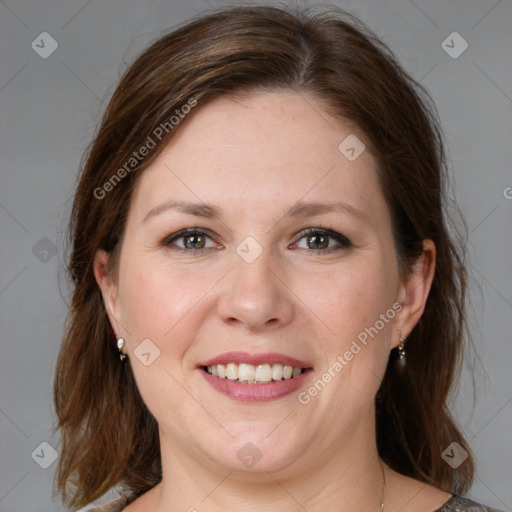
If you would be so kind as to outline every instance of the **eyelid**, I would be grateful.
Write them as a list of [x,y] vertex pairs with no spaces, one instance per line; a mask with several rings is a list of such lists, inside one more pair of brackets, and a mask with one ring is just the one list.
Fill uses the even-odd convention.
[[[168,247],[174,241],[184,237],[196,234],[198,235],[202,235],[209,238],[214,242],[218,244],[213,233],[209,230],[204,228],[184,228],[163,238],[161,245]],[[187,252],[199,252],[211,249],[214,249],[214,247],[207,247],[200,249],[194,249],[194,250],[183,248],[178,246],[174,246],[175,249]]]
[[292,245],[296,244],[300,240],[309,235],[316,234],[322,234],[327,236],[335,240],[338,244],[338,246],[330,247],[326,249],[321,250],[309,249],[308,252],[321,253],[327,253],[333,250],[338,250],[342,248],[348,248],[353,246],[352,242],[344,235],[336,231],[330,229],[324,228],[313,228],[309,227],[299,232],[296,236],[296,241]]
[[[293,246],[308,235],[317,234],[328,236],[336,241],[338,245],[333,247],[329,247],[326,249],[304,249],[316,254],[329,252],[351,247],[353,244],[346,236],[336,231],[330,229],[317,227],[310,227],[300,231],[295,237],[296,241],[291,244]],[[209,230],[205,228],[184,228],[163,238],[161,245],[168,247],[173,242],[188,235],[201,235],[207,237],[219,245],[215,235]],[[187,249],[175,245],[173,249],[188,252],[200,252],[215,248],[213,247],[207,247],[200,249]]]

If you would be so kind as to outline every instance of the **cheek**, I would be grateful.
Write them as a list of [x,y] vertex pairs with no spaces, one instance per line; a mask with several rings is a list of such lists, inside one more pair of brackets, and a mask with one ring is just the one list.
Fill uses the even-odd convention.
[[165,362],[173,366],[182,359],[183,355],[200,326],[204,313],[203,302],[207,300],[210,291],[218,280],[216,272],[197,272],[183,266],[176,268],[171,265],[163,258],[150,258],[140,255],[136,257],[126,257],[123,270],[120,274],[120,290],[122,317],[128,331],[132,351],[143,339],[150,338],[161,351],[160,364]]
[[[322,394],[324,398],[318,401],[317,407],[332,407],[334,411],[358,409],[366,407],[372,403],[385,371],[389,354],[390,338],[393,328],[393,319],[396,313],[393,307],[398,279],[398,274],[392,264],[387,265],[384,258],[379,259],[369,255],[368,258],[361,258],[352,265],[346,265],[342,271],[327,273],[315,279],[315,287],[303,286],[304,301],[318,316],[327,328],[320,327],[325,335],[317,337],[316,341],[321,347],[322,360],[319,369],[317,378],[327,383]],[[323,389],[323,383],[318,383],[317,389]],[[315,389],[311,389],[313,394],[319,392]]]
[[179,302],[171,299],[176,293],[167,278],[151,266],[142,269],[140,265],[134,264],[130,266],[129,261],[126,266],[129,270],[125,274],[121,284],[121,294],[123,318],[134,342],[142,336],[157,340],[161,338],[163,333],[172,327],[172,311],[174,307],[179,307]]
[[[139,392],[150,411],[159,421],[167,417],[169,411],[180,409],[180,420],[175,424],[184,426],[179,422],[186,422],[188,408],[182,405],[190,402],[190,397],[184,390],[184,376],[182,370],[182,362],[197,330],[198,319],[201,309],[200,299],[208,290],[208,284],[192,274],[184,272],[177,273],[164,262],[154,259],[149,263],[143,258],[127,257],[123,263],[120,274],[120,290],[122,317],[128,332],[127,338],[130,362]],[[143,359],[142,353],[150,353],[149,361]]]
[[396,284],[394,273],[391,269],[385,269],[380,265],[363,263],[337,272],[328,272],[315,276],[314,284],[304,282],[299,296],[304,298],[304,302],[319,318],[326,326],[330,335],[325,338],[338,346],[350,341],[366,328],[375,324],[379,317],[392,307],[395,296]]

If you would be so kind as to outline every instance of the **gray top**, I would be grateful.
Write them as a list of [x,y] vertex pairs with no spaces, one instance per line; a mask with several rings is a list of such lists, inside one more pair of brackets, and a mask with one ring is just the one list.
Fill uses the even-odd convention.
[[[450,499],[443,506],[432,512],[502,512],[497,509],[491,508],[477,503],[467,498],[455,495],[452,495]],[[99,507],[90,508],[87,512],[121,512],[132,500],[129,498],[121,498]]]

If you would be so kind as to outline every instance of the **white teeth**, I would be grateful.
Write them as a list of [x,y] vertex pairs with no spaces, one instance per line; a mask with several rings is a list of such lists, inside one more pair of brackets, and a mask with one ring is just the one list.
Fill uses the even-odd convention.
[[279,364],[276,364],[272,365],[272,379],[275,380],[281,380],[283,377],[283,365]]
[[300,368],[294,367],[293,366],[292,377],[292,378],[296,377],[302,373],[302,370]]
[[231,380],[237,380],[238,378],[238,365],[233,363],[230,363],[226,365],[226,377]]
[[268,383],[268,382],[294,378],[302,374],[304,369],[288,365],[276,364],[264,364],[254,365],[243,363],[240,364],[232,363],[225,364],[220,364],[206,367],[206,371],[212,375],[219,378],[226,378],[239,382],[237,383],[254,384]]
[[[272,369],[270,365],[271,364],[261,364],[256,367],[254,380],[261,382],[270,382],[272,379]],[[300,373],[300,368],[299,371]]]
[[255,380],[255,368],[253,365],[247,364],[239,364],[238,367],[238,379],[241,381],[251,381]]

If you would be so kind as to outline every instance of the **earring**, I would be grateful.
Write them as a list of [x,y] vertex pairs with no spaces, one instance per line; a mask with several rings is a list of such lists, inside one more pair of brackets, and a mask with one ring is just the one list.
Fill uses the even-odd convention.
[[405,343],[407,339],[407,337],[402,337],[400,331],[397,331],[399,336],[400,342],[398,346],[398,354],[399,354],[397,362],[399,369],[402,370],[406,367],[406,358]]
[[123,345],[124,347],[125,342],[124,338],[121,337],[117,339],[117,344],[119,355],[120,360],[123,361],[125,360],[127,356],[122,351]]

